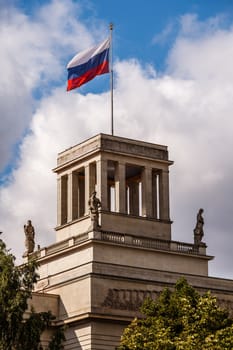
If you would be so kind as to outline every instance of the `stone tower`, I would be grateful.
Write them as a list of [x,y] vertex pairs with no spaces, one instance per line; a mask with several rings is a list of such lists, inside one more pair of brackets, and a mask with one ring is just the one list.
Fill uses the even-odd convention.
[[[154,298],[163,287],[173,285],[180,276],[184,276],[195,286],[203,289],[207,288],[223,295],[224,287],[229,300],[229,291],[232,291],[232,281],[224,282],[220,288],[218,279],[208,278],[208,262],[212,257],[206,255],[206,244],[197,245],[174,241],[171,237],[171,223],[169,209],[169,166],[173,163],[168,159],[168,147],[104,134],[100,134],[66,150],[58,155],[57,166],[54,171],[57,175],[57,214],[56,243],[31,254],[37,257],[40,264],[39,272],[40,277],[34,297],[34,303],[46,305],[45,308],[51,308],[56,315],[56,325],[67,324],[65,349],[100,350],[106,349],[113,350],[117,347],[123,330],[135,315],[139,315],[138,309],[147,296]],[[93,222],[90,213],[90,197],[94,190],[101,203],[98,213],[97,222]]]
[[95,190],[101,202],[100,225],[102,231],[107,231],[131,234],[153,238],[159,238],[167,240],[171,240],[171,223],[169,213],[169,176],[168,167],[173,163],[168,158],[167,147],[101,134],[59,154],[57,167],[53,170],[57,173],[58,183],[58,197],[57,242],[89,229],[90,225],[89,208],[88,203],[91,193]]

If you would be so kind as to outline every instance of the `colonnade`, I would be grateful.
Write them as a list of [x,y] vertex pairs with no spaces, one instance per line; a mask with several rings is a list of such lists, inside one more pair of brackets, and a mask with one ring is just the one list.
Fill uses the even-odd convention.
[[117,161],[102,159],[90,162],[78,169],[69,169],[64,175],[58,175],[58,206],[57,210],[58,214],[58,226],[60,226],[85,216],[89,213],[88,203],[91,193],[95,190],[102,205],[101,209],[105,211],[110,211],[126,215],[132,215],[157,219],[158,220],[170,220],[169,209],[169,177],[168,168],[153,168],[147,165],[143,166],[125,163],[121,161]]

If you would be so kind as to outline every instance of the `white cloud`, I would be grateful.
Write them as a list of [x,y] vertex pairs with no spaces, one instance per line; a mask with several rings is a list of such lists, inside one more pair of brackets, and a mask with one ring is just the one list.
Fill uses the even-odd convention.
[[[230,152],[233,147],[232,128],[232,104],[233,98],[231,61],[233,54],[233,29],[221,30],[217,25],[208,30],[208,22],[205,26],[205,33],[201,36],[199,29],[203,24],[194,19],[189,19],[178,36],[169,56],[167,73],[158,77],[150,66],[141,66],[137,60],[118,62],[115,67],[117,76],[114,98],[115,134],[119,135],[168,145],[171,159],[175,161],[175,165],[171,167],[171,210],[172,218],[175,222],[173,226],[173,238],[192,243],[196,212],[202,206],[205,210],[205,239],[209,247],[208,253],[217,255],[216,263],[211,263],[213,273],[220,273],[232,277],[231,265],[232,257],[228,247],[232,245],[231,231],[232,227],[232,199],[233,165]],[[0,191],[1,228],[9,244],[19,257],[23,252],[23,224],[31,218],[37,233],[37,243],[44,245],[54,240],[52,228],[56,225],[56,176],[50,171],[55,165],[57,153],[99,132],[110,133],[109,93],[83,95],[78,91],[67,94],[63,87],[56,89],[37,106],[30,125],[30,131],[23,140],[20,151],[20,164],[13,174],[11,183]],[[60,22],[57,18],[62,11],[59,7],[50,26],[56,28]],[[39,81],[40,72],[49,73],[50,65],[45,65],[41,56],[42,68],[37,72]],[[55,47],[48,38],[47,50],[55,55]],[[63,56],[58,49],[57,68],[61,63]],[[31,92],[32,83],[26,80],[25,84]],[[48,13],[42,14],[37,18],[44,18]],[[87,30],[87,40],[91,40]],[[59,35],[63,41],[62,30]],[[46,62],[51,59],[46,55]],[[82,29],[76,28],[77,32]]]
[[167,40],[172,33],[174,28],[174,23],[170,22],[169,22],[165,28],[160,32],[162,33],[157,34],[153,37],[152,42],[154,44],[158,44],[162,45],[162,44],[166,43]]
[[43,100],[34,115],[31,123],[30,132],[24,139],[20,149],[21,159],[20,165],[18,169],[14,171],[12,182],[6,187],[1,189],[0,205],[1,211],[1,224],[9,246],[15,250],[18,256],[22,255],[23,249],[23,225],[29,219],[31,219],[36,231],[37,244],[43,245],[54,242],[55,238],[53,228],[56,224],[56,178],[51,169],[56,166],[56,161],[57,153],[86,138],[91,136],[95,133],[104,132],[108,132],[106,122],[108,118],[108,106],[106,101],[109,99],[104,95],[94,95],[90,94],[84,97],[78,94],[68,94],[60,87],[49,97]]
[[[26,16],[12,7],[4,7],[1,14],[0,29],[1,61],[0,69],[1,81],[0,89],[1,123],[0,145],[3,152],[0,162],[0,172],[5,167],[12,154],[12,145],[20,140],[31,118],[35,105],[33,94],[43,93],[49,89],[49,85],[53,80],[56,84],[62,78],[65,82],[65,65],[74,53],[93,44],[94,39],[90,32],[82,22],[77,20],[82,11],[79,5],[70,0],[64,1],[53,0],[52,2],[38,9],[33,18]],[[103,36],[101,22],[99,28],[96,32],[98,36]],[[92,26],[96,25],[95,21]]]
[[184,79],[195,79],[204,85],[204,82],[211,83],[217,82],[218,84],[213,92],[218,92],[221,85],[227,83],[231,93],[232,93],[232,87],[231,80],[233,77],[233,71],[230,67],[232,63],[233,49],[232,45],[233,35],[233,26],[228,29],[222,29],[215,24],[222,21],[216,17],[213,25],[213,20],[210,20],[205,23],[200,22],[193,16],[188,15],[181,18],[181,22],[182,28],[180,34],[175,43],[168,59],[169,72],[172,74]]

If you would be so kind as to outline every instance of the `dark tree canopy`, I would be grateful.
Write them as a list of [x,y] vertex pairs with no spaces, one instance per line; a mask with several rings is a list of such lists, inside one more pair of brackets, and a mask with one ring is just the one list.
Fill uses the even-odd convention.
[[208,292],[201,296],[194,288],[189,285],[185,279],[179,279],[175,286],[174,290],[164,289],[156,301],[149,299],[145,301],[141,310],[145,317],[140,320],[134,319],[124,332],[121,341],[120,350],[195,350],[199,349],[204,350],[233,350],[233,320],[229,316],[228,311],[223,309],[218,306],[216,298]]
[[[51,312],[35,313],[32,309],[30,315],[27,319],[23,318],[28,307],[27,303],[28,299],[32,297],[33,286],[39,277],[36,272],[37,264],[35,261],[31,261],[27,264],[19,266],[15,266],[15,258],[6,247],[5,243],[0,238],[0,350],[38,350],[42,349],[40,342],[40,336],[44,330],[51,326],[51,322],[53,318]],[[60,330],[54,336],[49,345],[48,350],[63,349],[61,344],[64,339],[64,336]]]

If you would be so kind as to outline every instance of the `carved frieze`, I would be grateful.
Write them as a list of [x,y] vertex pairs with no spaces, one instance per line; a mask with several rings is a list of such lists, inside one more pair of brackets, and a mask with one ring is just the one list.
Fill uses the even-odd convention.
[[[138,311],[142,305],[145,299],[149,297],[154,300],[158,297],[159,292],[157,291],[140,290],[122,289],[110,288],[101,306],[106,308],[122,310],[134,311]],[[233,315],[233,300],[225,299],[217,297],[218,305],[223,308],[228,310],[231,316]]]
[[103,307],[107,307],[107,308],[124,310],[133,311],[138,311],[139,309],[142,305],[144,300],[149,297],[150,298],[155,299],[159,293],[156,291],[132,290],[128,289],[112,289],[112,288],[108,290],[108,293],[103,303],[102,304]]
[[218,304],[220,307],[228,310],[230,315],[233,316],[233,300],[225,299],[217,298]]

